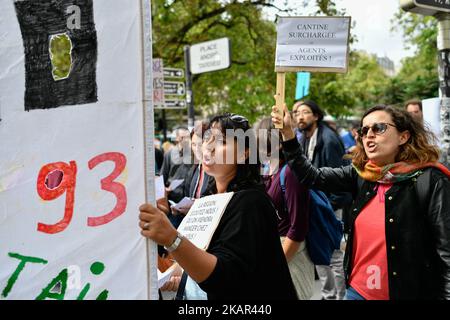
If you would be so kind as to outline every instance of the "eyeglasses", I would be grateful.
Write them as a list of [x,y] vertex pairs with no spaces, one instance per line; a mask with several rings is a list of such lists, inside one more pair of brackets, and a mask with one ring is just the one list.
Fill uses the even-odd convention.
[[392,127],[396,128],[396,126],[392,124],[388,123],[383,123],[379,122],[381,123],[375,123],[371,126],[365,126],[361,127],[358,131],[358,135],[361,137],[366,137],[370,128],[374,134],[382,134],[387,131],[388,126],[392,126]]
[[214,141],[222,143],[224,143],[225,140],[223,135],[221,131],[213,128],[211,129],[206,130],[203,136],[203,140],[202,143],[206,143],[211,141],[212,138],[214,138]]
[[[240,115],[232,113],[226,113],[212,120],[213,122],[220,121],[216,119],[222,119],[226,121],[229,120],[235,124],[230,128],[227,127],[231,125],[229,124],[224,126],[229,130],[242,129],[245,131],[250,128],[248,119]],[[220,131],[222,130],[212,127],[203,134],[203,143],[209,142],[213,136],[215,141],[225,144],[226,142],[225,135]]]
[[292,112],[294,116],[295,115],[301,115],[305,116],[314,113],[310,111],[306,111],[306,110],[304,111],[294,111]]

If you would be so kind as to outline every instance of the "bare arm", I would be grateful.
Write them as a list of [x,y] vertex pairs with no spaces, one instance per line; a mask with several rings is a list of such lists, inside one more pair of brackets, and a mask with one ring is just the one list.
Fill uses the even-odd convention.
[[286,237],[282,245],[285,256],[288,263],[290,262],[300,247],[300,242],[294,241],[287,237]]
[[[201,282],[207,279],[214,269],[217,262],[217,257],[200,249],[199,249],[188,240],[183,238],[178,248],[171,253],[174,258],[177,262],[188,274],[195,282]],[[160,245],[169,246],[173,243],[177,236],[177,231],[172,225],[165,214],[160,210],[149,204],[145,204],[140,207],[139,225],[142,229],[141,234],[145,237],[151,239]]]

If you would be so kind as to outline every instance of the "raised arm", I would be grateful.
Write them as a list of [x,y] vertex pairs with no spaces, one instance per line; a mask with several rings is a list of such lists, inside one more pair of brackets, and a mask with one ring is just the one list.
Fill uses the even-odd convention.
[[328,192],[349,192],[356,193],[357,183],[357,172],[350,166],[335,168],[324,167],[319,169],[314,167],[303,153],[301,147],[296,138],[292,126],[292,120],[286,105],[284,105],[284,118],[282,119],[274,112],[272,112],[272,122],[277,125],[283,121],[283,128],[281,131],[283,140],[282,145],[283,151],[289,166],[299,181],[309,187],[313,187]]

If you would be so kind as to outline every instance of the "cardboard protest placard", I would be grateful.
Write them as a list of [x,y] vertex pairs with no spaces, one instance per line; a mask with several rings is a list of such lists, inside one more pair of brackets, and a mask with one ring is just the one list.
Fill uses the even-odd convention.
[[0,103],[3,109],[0,130],[0,299],[147,299],[156,292],[149,289],[149,266],[154,268],[156,277],[156,261],[148,260],[146,241],[140,234],[138,223],[139,205],[146,201],[144,153],[144,62],[142,24],[142,1],[94,0],[24,0],[20,1],[1,1],[0,6]]
[[[277,41],[275,59],[275,70],[277,74],[276,103],[276,111],[281,118],[283,114],[283,106],[285,99],[285,72],[297,72],[301,71],[320,72],[329,72],[346,73],[348,68],[349,38],[351,17],[317,17],[309,16],[307,17],[278,17],[277,32]],[[282,124],[275,127],[279,129],[283,128]]]
[[350,17],[279,17],[277,28],[277,41],[275,67],[275,72],[294,72],[301,71],[324,72],[339,72],[343,73],[347,72],[348,64],[349,45]]
[[182,221],[178,228],[178,231],[200,249],[207,249],[214,233],[229,202],[233,196],[233,192],[217,194],[196,199],[194,203],[185,217]]

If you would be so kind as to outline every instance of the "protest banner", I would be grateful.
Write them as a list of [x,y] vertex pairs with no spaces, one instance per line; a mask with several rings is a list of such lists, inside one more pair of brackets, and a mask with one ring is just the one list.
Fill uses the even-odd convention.
[[139,204],[153,200],[149,194],[154,191],[146,168],[153,166],[154,157],[144,157],[145,151],[152,155],[153,148],[147,149],[144,136],[153,141],[151,94],[151,38],[144,40],[151,32],[150,5],[147,1],[97,0],[24,0],[20,1],[1,1],[0,6],[0,101],[2,108],[0,132],[0,299],[145,299],[157,297],[156,257],[141,235],[138,225]]
[[[283,115],[283,106],[285,99],[284,95],[285,89],[285,73],[306,71],[313,72],[329,72],[346,73],[348,68],[349,42],[349,37],[351,17],[279,17],[277,27],[277,40],[275,60],[275,72],[277,72],[276,105],[278,114]],[[281,129],[282,125],[276,127]]]

